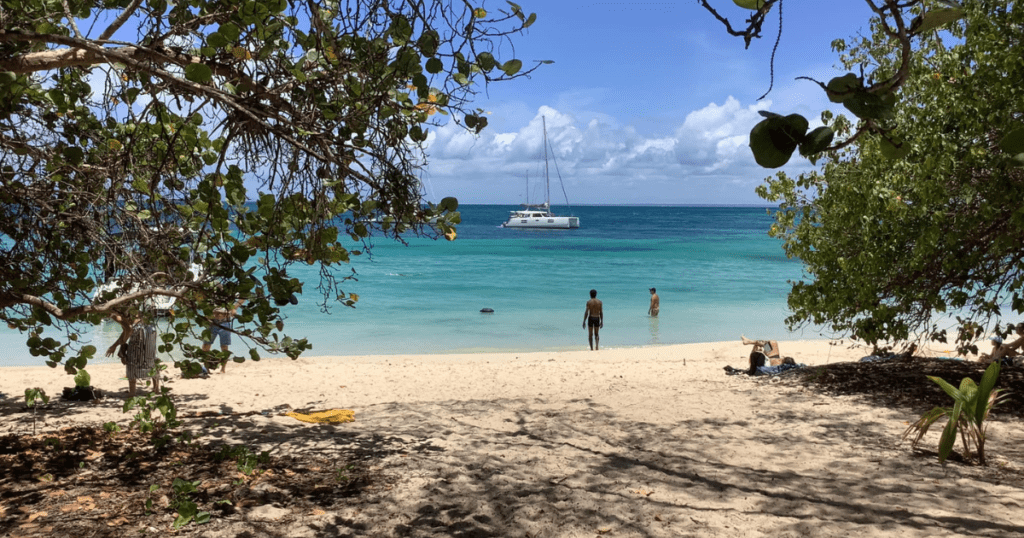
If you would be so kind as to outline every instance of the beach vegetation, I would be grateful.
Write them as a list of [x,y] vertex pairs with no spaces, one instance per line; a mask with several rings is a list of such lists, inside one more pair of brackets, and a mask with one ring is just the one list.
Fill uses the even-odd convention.
[[37,387],[33,388],[27,388],[24,394],[26,407],[33,409],[33,435],[36,435],[37,417],[38,409],[40,405],[44,405],[49,403],[49,398],[44,389]]
[[[783,172],[767,179],[757,194],[779,207],[769,234],[782,240],[786,255],[802,260],[806,277],[793,283],[787,302],[793,314],[786,320],[790,327],[813,325],[874,345],[890,343],[908,347],[921,339],[953,343],[959,353],[978,353],[977,340],[994,332],[1004,337],[1017,331],[1015,325],[1001,323],[1005,316],[1024,314],[1024,212],[1019,201],[1024,199],[1024,148],[1018,145],[1024,123],[1024,32],[1024,12],[1018,4],[987,0],[964,3],[962,17],[944,27],[946,32],[920,33],[908,64],[903,46],[880,21],[875,21],[872,35],[837,45],[847,69],[869,66],[878,80],[906,71],[895,102],[883,125],[890,139],[907,140],[905,156],[894,160],[886,138],[862,135],[842,149],[827,151],[819,169],[793,177]],[[843,135],[857,136],[852,122],[827,113],[820,119]],[[1019,349],[1019,341],[1006,343],[1005,350]]]
[[[352,273],[343,268],[351,257],[367,251],[370,235],[452,237],[460,218],[455,197],[429,203],[419,179],[430,129],[451,121],[476,134],[488,125],[485,112],[472,106],[473,98],[489,84],[528,76],[546,61],[528,62],[515,58],[513,43],[537,18],[513,2],[484,5],[444,1],[338,0],[311,2],[280,0],[163,2],[76,0],[64,3],[12,0],[0,15],[0,257],[0,320],[25,335],[30,354],[75,375],[97,352],[77,336],[118,313],[126,335],[135,313],[151,319],[156,298],[174,298],[171,322],[158,347],[163,354],[177,349],[186,362],[210,357],[196,343],[207,333],[216,311],[243,299],[232,330],[250,345],[247,353],[231,357],[236,363],[273,352],[294,358],[312,346],[306,339],[288,337],[281,310],[301,297],[317,301],[324,312],[336,306],[354,306],[359,297],[344,289]],[[288,270],[296,264],[319,266],[317,282],[302,282]]]
[[262,466],[266,465],[270,459],[269,452],[263,451],[257,453],[243,445],[223,445],[220,450],[215,456],[216,461],[220,461],[231,460],[236,462],[236,466],[238,471],[245,475],[259,474]]
[[202,482],[202,480],[190,481],[179,478],[175,478],[172,483],[172,497],[170,507],[178,514],[173,523],[173,528],[178,529],[186,525],[194,520],[198,524],[203,524],[210,521],[211,514],[207,511],[201,511],[193,497],[198,491],[198,487]]
[[129,429],[135,428],[141,433],[151,435],[158,447],[164,444],[170,440],[168,431],[178,427],[181,423],[177,418],[177,408],[170,394],[170,389],[162,386],[160,394],[148,396],[135,396],[125,401],[122,409],[125,414],[135,409],[136,413],[129,425]]
[[89,373],[84,369],[80,369],[74,376],[74,380],[76,387],[87,388],[91,386],[91,377]]
[[993,389],[1001,371],[999,361],[995,361],[986,370],[980,382],[976,383],[969,377],[963,378],[958,389],[937,375],[927,377],[940,386],[954,401],[953,407],[936,407],[923,415],[906,430],[903,436],[904,440],[913,436],[912,446],[916,446],[932,425],[945,418],[946,424],[942,432],[938,447],[938,458],[940,463],[944,463],[952,452],[956,439],[960,437],[965,459],[970,459],[972,452],[977,455],[979,464],[986,465],[985,446],[988,414],[1005,398],[1000,396],[1000,389]]

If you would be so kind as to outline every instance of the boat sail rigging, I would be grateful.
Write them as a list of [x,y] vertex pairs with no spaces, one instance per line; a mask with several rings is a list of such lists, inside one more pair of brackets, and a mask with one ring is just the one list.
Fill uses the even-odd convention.
[[522,209],[511,211],[508,220],[501,226],[508,228],[560,229],[568,229],[579,228],[580,222],[578,217],[570,216],[556,216],[550,210],[550,181],[548,163],[548,145],[546,131],[546,118],[542,116],[545,178],[545,203],[532,205],[526,203]]

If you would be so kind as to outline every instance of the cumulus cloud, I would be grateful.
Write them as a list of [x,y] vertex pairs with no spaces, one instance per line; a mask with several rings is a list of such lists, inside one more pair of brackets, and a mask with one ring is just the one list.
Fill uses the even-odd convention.
[[[552,182],[561,180],[571,203],[759,203],[753,189],[772,172],[756,165],[748,148],[748,132],[762,117],[757,113],[772,106],[766,101],[746,106],[730,96],[721,103],[711,103],[686,115],[678,125],[666,125],[661,134],[641,135],[634,128],[615,124],[609,117],[596,117],[583,124],[570,114],[550,106],[541,106],[527,123],[515,130],[499,131],[490,127],[477,136],[452,123],[433,130],[427,142],[429,180],[437,194],[458,196],[464,203],[519,204],[525,196],[524,178],[528,176],[539,181],[543,174],[543,132],[546,125]],[[796,155],[785,171],[796,172],[811,167],[806,160]]]

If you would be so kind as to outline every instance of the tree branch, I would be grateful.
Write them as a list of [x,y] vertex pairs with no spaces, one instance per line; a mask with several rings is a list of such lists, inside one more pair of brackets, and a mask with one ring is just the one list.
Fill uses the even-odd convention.
[[97,39],[103,41],[108,39],[131,17],[141,4],[143,0],[133,0],[131,4],[127,6],[121,14],[103,31]]

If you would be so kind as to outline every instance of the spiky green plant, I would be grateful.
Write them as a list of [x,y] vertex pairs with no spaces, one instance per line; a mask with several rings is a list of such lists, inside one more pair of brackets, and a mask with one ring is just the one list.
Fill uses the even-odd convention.
[[933,424],[943,418],[947,418],[947,423],[940,438],[938,454],[940,463],[944,463],[952,451],[958,432],[964,448],[964,457],[969,459],[973,445],[980,465],[986,465],[985,452],[986,431],[987,427],[985,421],[993,408],[1006,398],[1000,395],[1002,389],[994,389],[1000,370],[999,362],[995,361],[986,370],[979,385],[969,378],[962,379],[959,390],[944,380],[934,376],[927,376],[955,400],[953,407],[937,407],[924,414],[904,432],[903,439],[913,436],[912,446],[916,446],[921,439]]

